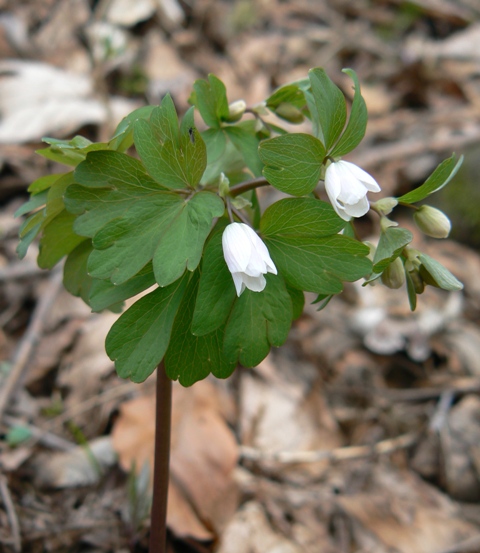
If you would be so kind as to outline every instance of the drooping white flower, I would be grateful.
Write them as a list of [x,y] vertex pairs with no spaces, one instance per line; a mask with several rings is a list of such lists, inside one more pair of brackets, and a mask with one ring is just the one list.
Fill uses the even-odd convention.
[[266,280],[264,276],[267,272],[277,274],[277,270],[270,256],[267,248],[263,242],[253,229],[247,225],[242,223],[231,223],[225,228],[222,238],[222,244],[224,257],[227,265],[232,275],[238,297],[247,288],[255,292],[262,292],[266,285]]
[[367,191],[380,192],[380,187],[373,177],[363,170],[354,164],[346,161],[341,160],[332,163],[327,167],[325,177],[325,189],[334,209],[341,218],[347,221],[354,217],[360,217],[366,214],[369,209],[369,203],[367,197]]

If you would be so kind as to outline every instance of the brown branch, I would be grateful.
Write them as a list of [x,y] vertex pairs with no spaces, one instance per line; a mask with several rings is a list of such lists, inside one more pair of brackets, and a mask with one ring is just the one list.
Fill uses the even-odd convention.
[[35,349],[42,334],[44,325],[51,307],[55,300],[62,285],[62,268],[58,268],[51,273],[48,285],[39,300],[33,313],[28,327],[19,344],[13,360],[11,369],[5,383],[0,390],[0,421],[8,404],[8,403],[14,396],[16,391],[22,380]]
[[372,456],[390,454],[398,450],[407,448],[415,444],[419,436],[419,432],[413,432],[404,434],[394,438],[384,440],[372,445],[349,446],[326,450],[298,451],[266,452],[247,446],[240,446],[240,457],[244,459],[256,462],[275,462],[283,464],[298,463],[310,463],[327,460],[331,462],[335,462],[368,458]]
[[260,187],[269,185],[270,183],[263,177],[257,177],[259,178],[252,179],[248,181],[243,182],[233,186],[230,189],[230,196],[235,197],[243,193]]
[[8,519],[11,527],[13,548],[16,553],[20,553],[22,549],[21,546],[20,527],[18,519],[10,493],[6,478],[2,475],[0,475],[0,495],[4,504]]

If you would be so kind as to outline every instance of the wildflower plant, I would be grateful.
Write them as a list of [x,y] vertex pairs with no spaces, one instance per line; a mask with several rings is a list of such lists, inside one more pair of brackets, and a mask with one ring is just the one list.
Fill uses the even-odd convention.
[[[383,198],[370,205],[371,195],[380,191],[380,185],[364,170],[341,159],[358,145],[365,134],[367,111],[355,72],[345,69],[354,84],[354,95],[348,114],[345,96],[321,68],[314,68],[305,79],[280,87],[262,103],[248,108],[242,100],[229,104],[224,84],[214,75],[194,83],[190,107],[180,122],[172,98],[167,94],[159,106],[142,107],[123,119],[109,142],[93,143],[79,135],[71,140],[44,139],[48,146],[37,153],[69,167],[64,173],[47,175],[30,184],[30,199],[16,214],[29,214],[21,226],[18,254],[24,256],[30,243],[40,234],[39,266],[48,270],[64,259],[64,285],[69,292],[80,297],[96,312],[108,309],[119,312],[126,300],[148,290],[113,325],[106,339],[106,350],[121,377],[140,382],[147,378],[163,360],[167,376],[188,386],[212,373],[219,378],[228,377],[239,363],[249,368],[258,364],[272,347],[284,344],[293,320],[304,310],[304,291],[315,293],[321,306],[343,289],[344,282],[377,280],[396,289],[405,281],[412,310],[425,284],[451,290],[462,288],[458,280],[435,260],[409,247],[413,235],[389,217],[398,204],[412,206],[419,229],[438,238],[447,236],[449,228],[448,218],[434,209],[414,205],[449,182],[461,163],[453,156],[441,163],[422,186],[398,198]],[[372,258],[370,247],[356,238],[354,218],[364,215],[370,207],[379,215],[379,242]],[[270,185],[287,196],[262,209],[257,189]],[[282,122],[299,123],[308,118],[314,134],[286,132]],[[319,198],[323,185],[331,203]]]

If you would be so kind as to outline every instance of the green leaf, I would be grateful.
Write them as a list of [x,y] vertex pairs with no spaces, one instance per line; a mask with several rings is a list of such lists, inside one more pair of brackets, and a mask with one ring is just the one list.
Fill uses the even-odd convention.
[[406,229],[395,227],[389,227],[381,232],[380,238],[374,255],[373,264],[373,271],[376,273],[380,273],[398,257],[402,252],[406,245],[412,241],[413,237],[412,233]]
[[114,284],[122,284],[139,272],[148,262],[154,259],[154,268],[157,281],[162,287],[179,278],[185,269],[194,270],[199,263],[204,241],[210,231],[212,219],[224,214],[224,202],[212,192],[202,191],[185,200],[180,196],[163,189],[144,172],[139,162],[123,154],[115,152],[103,152],[90,155],[75,171],[75,180],[81,184],[70,186],[66,194],[66,205],[70,212],[78,215],[74,230],[79,234],[93,238],[94,249],[89,260],[89,271],[94,278],[111,279]]
[[223,216],[225,208],[223,201],[215,194],[208,192],[201,192],[192,197],[189,201],[184,203],[183,209],[174,219],[166,234],[162,238],[154,254],[153,263],[156,279],[161,286],[165,286],[180,277],[186,269],[193,271],[199,264],[202,254],[205,241],[210,231],[213,218]]
[[208,82],[202,79],[196,80],[193,86],[195,94],[195,104],[206,124],[210,127],[219,128],[222,122],[228,118],[228,103],[225,86],[222,81],[212,74],[208,74]]
[[133,145],[133,126],[136,120],[141,119],[148,120],[152,112],[155,108],[155,106],[144,106],[135,110],[125,117],[122,120],[117,127],[112,138],[108,144],[109,150],[115,150],[120,152],[124,152]]
[[89,303],[93,312],[98,312],[107,309],[112,309],[112,307],[121,304],[126,300],[142,292],[155,284],[155,279],[153,271],[152,264],[149,263],[129,280],[119,285],[114,285],[109,281],[105,280],[93,279],[89,295]]
[[149,174],[160,184],[171,189],[181,189],[196,187],[199,183],[205,170],[207,157],[205,144],[198,133],[196,141],[192,142],[188,131],[181,135],[179,145],[169,140],[160,143],[154,124],[141,119],[134,123],[134,142],[138,153]]
[[327,151],[333,146],[339,137],[345,125],[347,112],[346,111],[346,105],[344,96],[340,89],[330,79],[322,68],[314,68],[309,71],[309,77],[311,85],[311,89],[316,109],[316,114],[312,114],[312,118],[318,116],[318,137],[325,147]]
[[347,224],[335,214],[331,205],[312,198],[286,198],[268,207],[261,220],[260,229],[274,263],[289,285],[296,289],[326,294],[335,294],[341,292],[343,288],[342,281],[355,281],[371,271],[371,262],[366,258],[370,248],[353,239],[336,234]]
[[319,140],[310,135],[301,133],[293,133],[263,141],[260,145],[259,152],[261,159],[266,165],[263,171],[265,178],[277,189],[292,195],[300,196],[312,192],[317,185],[320,178],[322,165],[325,155],[325,149]]
[[442,265],[439,262],[425,254],[420,253],[418,257],[422,264],[420,267],[420,273],[425,283],[449,291],[459,290],[463,289],[463,284],[449,271]]
[[169,141],[176,147],[178,148],[180,139],[178,118],[174,103],[170,95],[168,93],[163,99],[160,106],[155,108],[152,112],[150,118],[150,122],[159,142],[163,143]]
[[250,169],[255,176],[261,176],[263,165],[259,156],[258,150],[260,142],[255,133],[253,128],[249,129],[249,121],[240,124],[226,127],[224,131],[235,147],[241,154],[247,167]]
[[231,311],[236,294],[231,274],[224,259],[222,245],[222,234],[229,221],[225,219],[220,219],[210,237],[205,247],[201,270],[201,275],[192,324],[192,332],[196,335],[200,336],[211,333],[224,325]]
[[284,277],[288,284],[297,289],[324,294],[337,294],[343,290],[343,281],[356,281],[371,272],[372,266],[368,258],[369,248],[355,240],[339,235],[322,238],[303,238],[273,235],[265,238],[265,242],[272,258],[278,270]]
[[89,295],[93,279],[88,275],[87,268],[87,261],[92,249],[92,245],[90,240],[84,240],[67,256],[64,268],[63,284],[67,291],[73,295],[81,298],[88,305],[90,305],[89,299]]
[[45,205],[47,198],[48,190],[44,190],[44,191],[31,195],[30,199],[17,209],[14,214],[14,218],[19,217],[37,209]]
[[293,320],[298,319],[302,315],[305,303],[305,297],[303,291],[298,290],[287,285],[287,290],[290,296],[292,303],[292,316]]
[[195,302],[198,286],[198,273],[192,276],[178,311],[173,328],[171,341],[165,357],[165,367],[167,375],[173,380],[178,380],[184,386],[189,386],[213,373],[217,378],[226,378],[232,373],[236,365],[234,361],[227,361],[222,352],[224,328],[199,336],[192,335],[191,328],[192,319],[195,307]]
[[43,234],[40,243],[40,249],[37,262],[40,268],[50,269],[66,255],[73,251],[85,238],[75,233],[73,229],[73,224],[76,218],[64,210],[43,228]]
[[31,194],[37,194],[44,191],[51,187],[53,183],[59,179],[62,175],[56,174],[52,174],[41,177],[30,184],[27,191]]
[[451,157],[441,163],[430,176],[422,185],[398,198],[398,202],[411,204],[422,200],[431,194],[441,189],[455,176],[463,161],[463,156],[457,161],[454,153]]
[[226,326],[223,352],[230,363],[238,362],[247,367],[253,367],[262,361],[268,353],[271,346],[281,346],[287,338],[291,324],[292,316],[292,309],[291,300],[282,277],[278,275],[266,274],[267,285],[262,292],[253,292],[247,289],[242,294],[235,302]]
[[226,146],[227,140],[226,135],[223,129],[209,128],[201,133],[203,139],[206,145],[207,153],[207,164],[210,165],[216,161],[224,154]]
[[[267,107],[274,111],[280,105],[284,103],[290,104],[300,109],[304,107],[306,103],[303,90],[296,84],[289,83],[275,90],[269,98],[265,102]],[[306,78],[305,84],[310,83]]]
[[183,278],[164,288],[158,288],[139,300],[131,307],[114,323],[106,338],[106,351],[110,358],[114,361],[118,375],[123,378],[129,378],[135,382],[142,382],[153,372],[164,356],[169,344],[173,324],[190,276],[186,274]]
[[37,150],[36,153],[48,159],[67,165],[76,166],[85,159],[86,155],[91,151],[104,150],[108,150],[108,144],[104,143],[93,143],[89,140],[81,136],[76,136],[70,140],[62,140],[46,137],[41,140],[51,145],[48,148]]
[[271,205],[263,214],[260,227],[261,233],[268,236],[276,235],[305,238],[309,237],[316,238],[329,236],[339,233],[347,223],[337,215],[330,204],[313,198],[285,198]]
[[19,232],[20,240],[15,251],[20,259],[24,259],[29,247],[33,241],[38,235],[41,230],[41,224],[43,217],[43,212],[37,212],[26,219],[20,228]]
[[368,117],[366,104],[361,94],[359,81],[355,72],[351,69],[343,69],[343,72],[348,74],[354,82],[354,87],[355,91],[349,118],[347,125],[338,142],[333,149],[330,155],[333,157],[338,156],[342,156],[353,150],[361,141],[365,134]]

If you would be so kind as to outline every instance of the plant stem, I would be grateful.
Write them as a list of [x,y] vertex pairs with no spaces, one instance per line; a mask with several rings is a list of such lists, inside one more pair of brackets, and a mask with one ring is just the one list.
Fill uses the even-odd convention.
[[156,398],[156,409],[154,461],[153,494],[149,546],[149,553],[166,553],[166,523],[169,474],[170,441],[171,425],[172,383],[165,373],[165,368],[163,362],[157,367]]
[[264,177],[259,177],[254,179],[240,183],[231,187],[230,190],[230,196],[235,197],[240,194],[248,191],[262,186],[266,186],[270,184]]

